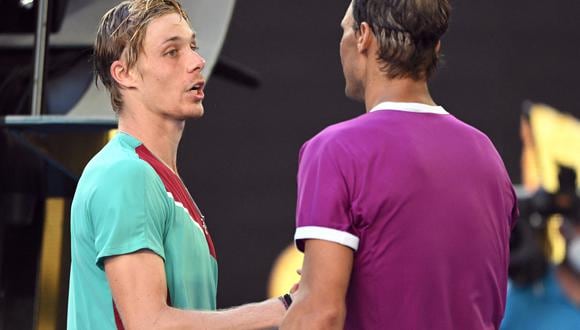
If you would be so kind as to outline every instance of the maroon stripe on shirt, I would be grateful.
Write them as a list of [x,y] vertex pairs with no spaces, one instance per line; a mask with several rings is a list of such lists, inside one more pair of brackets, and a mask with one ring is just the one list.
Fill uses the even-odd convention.
[[116,306],[115,302],[113,300],[113,304],[115,323],[118,330],[124,330],[124,327],[121,319],[117,309]]
[[143,144],[134,149],[140,158],[152,166],[161,179],[167,191],[171,193],[176,201],[184,205],[185,208],[191,217],[203,230],[210,253],[216,260],[217,257],[212,239],[208,231],[204,220],[197,206],[193,200],[179,177],[164,164],[153,155]]

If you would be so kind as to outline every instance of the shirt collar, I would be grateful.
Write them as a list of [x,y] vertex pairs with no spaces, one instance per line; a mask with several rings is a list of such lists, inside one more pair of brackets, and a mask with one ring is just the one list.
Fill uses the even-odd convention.
[[439,106],[433,106],[425,104],[420,103],[400,102],[382,102],[373,107],[369,112],[377,111],[382,110],[394,110],[410,112],[421,113],[445,114],[449,114],[443,107]]

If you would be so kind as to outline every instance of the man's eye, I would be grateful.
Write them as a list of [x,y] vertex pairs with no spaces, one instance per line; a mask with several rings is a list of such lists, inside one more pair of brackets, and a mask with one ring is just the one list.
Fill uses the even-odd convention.
[[198,51],[199,49],[200,48],[196,45],[195,44],[191,44],[190,47],[193,51]]
[[173,57],[177,55],[177,51],[178,50],[174,49],[169,51],[165,54],[172,57]]

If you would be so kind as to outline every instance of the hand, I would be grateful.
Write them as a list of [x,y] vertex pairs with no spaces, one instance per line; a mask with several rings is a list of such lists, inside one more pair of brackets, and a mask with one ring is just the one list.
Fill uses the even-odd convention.
[[[289,291],[289,292],[292,296],[297,290],[298,292],[299,286],[299,282],[298,282],[294,284]],[[296,271],[298,275],[302,276],[302,272],[301,269],[297,269]]]

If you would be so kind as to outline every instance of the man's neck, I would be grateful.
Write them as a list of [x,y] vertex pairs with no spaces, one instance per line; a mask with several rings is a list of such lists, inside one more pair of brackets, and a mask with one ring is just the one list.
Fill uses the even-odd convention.
[[147,149],[175,173],[177,173],[176,161],[178,146],[183,132],[185,120],[176,120],[163,117],[148,111],[131,112],[122,110],[119,116],[119,130],[128,133],[143,143]]
[[436,105],[431,96],[430,95],[426,81],[415,81],[411,79],[399,79],[393,80],[385,79],[382,81],[374,81],[367,85],[365,89],[365,105],[367,113],[376,105],[383,102],[404,102],[421,103],[429,105]]

